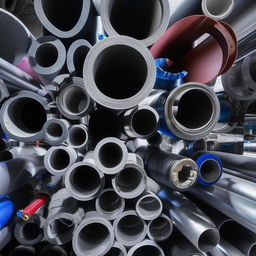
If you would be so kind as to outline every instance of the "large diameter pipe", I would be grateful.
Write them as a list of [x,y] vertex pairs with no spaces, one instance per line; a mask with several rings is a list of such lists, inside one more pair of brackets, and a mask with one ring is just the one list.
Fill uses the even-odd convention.
[[63,145],[61,146],[54,146],[50,148],[47,152],[44,157],[44,164],[47,171],[54,175],[61,176],[61,175],[65,175],[68,170],[70,166],[76,162],[78,158],[77,152],[72,147]]
[[73,236],[74,231],[76,230],[78,226],[85,216],[84,209],[80,207],[78,201],[70,196],[66,189],[61,189],[55,193],[52,197],[48,207],[48,215],[44,227],[44,236],[47,241],[53,244],[62,245],[67,243],[71,241]]
[[167,215],[163,214],[160,215],[160,216],[155,219],[150,221],[147,228],[147,236],[152,240],[156,242],[163,242],[167,240],[171,235],[173,230],[173,225],[172,221]]
[[123,113],[122,117],[122,121],[124,128],[123,128],[126,135],[131,138],[140,138],[145,139],[153,136],[156,132],[158,128],[159,124],[159,116],[157,112],[152,107],[148,106],[139,106],[135,108],[127,111]]
[[75,231],[72,241],[73,249],[77,256],[81,256],[85,255],[92,256],[102,256],[106,254],[110,250],[114,243],[114,236],[113,229],[111,223],[103,218],[98,217],[94,212],[90,212],[87,214],[87,218],[85,218]]
[[34,72],[38,75],[42,83],[46,85],[50,84],[53,80],[63,69],[65,64],[66,58],[66,51],[65,47],[60,40],[53,36],[45,36],[33,41],[29,49],[28,53],[29,59],[29,63]]
[[128,247],[133,246],[143,241],[146,236],[146,225],[144,221],[139,217],[135,211],[131,210],[123,212],[115,221],[114,220],[113,227],[114,231],[117,241],[124,245]]
[[62,115],[68,119],[73,120],[79,120],[89,114],[89,112],[93,109],[94,105],[93,101],[91,99],[87,93],[84,87],[84,83],[82,78],[78,77],[71,77],[64,79],[59,85],[59,90],[56,97],[56,102],[58,110],[60,111]]
[[85,87],[89,95],[99,104],[112,109],[121,110],[131,108],[135,106],[148,96],[152,89],[153,89],[156,77],[156,70],[153,58],[146,46],[137,40],[126,36],[114,36],[105,39],[96,44],[89,52],[85,60],[83,74]]
[[147,177],[146,173],[143,167],[143,163],[141,158],[138,155],[129,153],[131,154],[128,154],[128,158],[126,163],[124,167],[116,174],[112,178],[112,186],[116,192],[117,194],[126,199],[130,199],[135,198],[141,195],[144,191],[146,187]]
[[197,172],[198,168],[196,164],[192,159],[173,154],[170,154],[159,149],[155,147],[141,147],[137,149],[136,153],[143,159],[147,173],[149,176],[161,184],[174,189],[182,191],[190,189],[191,187],[195,185],[198,177],[198,173]]
[[[194,82],[207,83],[228,70],[231,67],[235,60],[237,52],[237,41],[234,31],[226,24],[212,19],[204,15],[193,15],[185,18],[172,25],[158,41],[152,46],[150,50],[154,58],[167,58],[174,63],[170,66],[170,71],[176,73],[184,70],[188,72],[187,76],[184,79],[185,82]],[[211,36],[198,45],[193,48],[194,42],[207,33]],[[207,67],[206,63],[211,63],[211,65]]]
[[43,139],[43,133],[42,129],[44,124],[47,120],[47,114],[50,109],[47,100],[32,92],[22,91],[16,94],[15,94],[6,101],[4,103],[1,108],[0,113],[0,118],[1,126],[4,132],[9,138],[17,141],[28,142],[32,142]]
[[173,220],[174,224],[181,233],[198,249],[203,252],[208,252],[215,248],[219,242],[220,237],[219,233],[214,224],[195,204],[180,193],[176,191],[169,192],[162,190],[158,194],[161,199],[164,200],[164,205],[168,211]]
[[67,52],[67,66],[69,73],[73,76],[83,77],[83,65],[86,57],[92,46],[91,45],[88,41],[81,39],[74,41],[70,46]]
[[77,200],[82,201],[88,201],[94,199],[99,196],[105,185],[105,177],[103,173],[98,169],[94,163],[87,161],[82,161],[84,162],[79,162],[72,165],[68,170],[65,176],[65,185],[68,192],[71,196]]
[[100,13],[104,29],[109,36],[120,35],[125,35],[142,41],[146,46],[150,46],[158,40],[165,31],[167,27],[170,15],[170,8],[168,0],[157,0],[149,1],[145,0],[139,2],[133,1],[128,4],[124,1],[106,0],[102,2],[100,8]]
[[96,212],[97,210],[98,215],[108,220],[113,220],[115,219],[124,211],[125,207],[125,199],[121,197],[112,189],[106,189],[102,191],[102,192],[97,198],[95,204]]
[[162,249],[156,242],[149,240],[144,240],[143,242],[139,243],[131,248],[128,252],[127,256],[139,256],[144,255],[159,256],[163,256],[165,255],[163,250]]
[[[31,44],[32,35],[22,22],[16,17],[10,13],[2,9],[0,11],[0,24],[6,24],[2,27],[1,25],[0,34],[5,35],[2,39],[1,44],[0,57],[7,61],[16,66],[20,63],[24,56],[26,56],[28,50]],[[17,38],[20,40],[17,42]]]
[[44,0],[36,0],[34,3],[36,13],[40,21],[44,27],[47,31],[49,33],[69,43],[77,39],[87,39],[91,44],[95,44],[96,38],[95,34],[96,32],[96,13],[93,5],[91,0],[76,1],[74,4],[68,1],[58,1],[56,2]]
[[128,158],[128,152],[124,142],[118,139],[113,137],[109,137],[102,140],[97,144],[95,149],[94,152],[94,157],[96,165],[103,173],[108,174],[115,174],[121,171],[125,166],[127,162]]

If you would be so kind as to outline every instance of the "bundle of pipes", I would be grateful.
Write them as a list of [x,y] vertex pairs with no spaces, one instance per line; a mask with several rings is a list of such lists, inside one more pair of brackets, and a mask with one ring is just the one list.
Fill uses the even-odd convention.
[[[256,85],[255,22],[252,14],[256,6],[254,0],[80,0],[73,1],[64,0],[0,0],[0,34],[3,35],[0,45],[0,256],[28,255],[35,256],[112,256],[188,256],[192,255],[229,256],[256,255],[255,183],[256,177],[254,173],[256,145],[255,138],[256,110],[255,105]],[[25,7],[34,5],[35,13],[44,29],[37,39],[17,17],[22,17],[22,13],[33,13]]]

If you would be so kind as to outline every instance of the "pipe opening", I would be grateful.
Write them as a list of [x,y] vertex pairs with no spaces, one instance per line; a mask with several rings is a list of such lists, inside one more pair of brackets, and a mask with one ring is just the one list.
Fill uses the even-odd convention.
[[208,159],[202,164],[200,168],[200,172],[201,178],[207,182],[211,183],[212,182],[216,181],[219,177],[221,173],[221,168],[219,164],[216,160],[210,159]]
[[140,247],[135,250],[131,256],[139,256],[143,255],[158,256],[163,256],[163,254],[160,250],[160,249],[152,245],[144,245]]
[[55,46],[49,43],[45,43],[40,46],[39,47],[36,52],[35,59],[36,61],[40,66],[45,68],[53,66],[56,62],[58,58],[58,51]]
[[42,7],[45,14],[50,23],[51,23],[57,28],[60,30],[64,31],[68,31],[72,29],[77,23],[81,15],[81,11],[83,6],[83,0],[78,0],[74,1],[70,0],[41,0],[42,4]]
[[135,241],[140,240],[141,237],[144,231],[144,224],[143,222],[138,216],[134,215],[127,215],[120,219],[117,225],[117,231],[116,229],[117,234],[121,240],[130,242],[131,241]]
[[118,1],[111,0],[108,7],[109,12],[108,14],[110,22],[112,26],[117,33],[121,35],[125,35],[141,40],[149,37],[157,31],[161,25],[163,13],[163,8],[162,4],[160,0],[141,0],[143,1],[132,0],[128,2],[124,0]]
[[256,101],[252,101],[254,102],[250,103],[247,109],[247,110],[246,114],[255,115],[256,115]]
[[204,231],[201,235],[198,242],[198,247],[201,251],[206,252],[208,252],[214,249],[217,245],[219,241],[219,234],[217,230],[211,229],[207,229],[209,230]]
[[111,244],[111,239],[110,232],[106,226],[100,223],[93,223],[84,227],[80,232],[78,236],[78,245],[77,245],[80,252],[86,255],[97,255],[95,254],[100,255],[104,253],[109,247],[110,242]]
[[87,55],[90,50],[91,49],[87,46],[79,46],[75,51],[73,57],[73,61],[76,72],[76,73],[79,77],[83,77],[83,66],[85,59]]
[[[94,79],[98,89],[105,95],[111,98],[118,100],[126,99],[136,95],[143,87],[145,82],[148,75],[147,63],[139,51],[136,50],[131,47],[123,45],[113,45],[104,50],[98,55],[93,67]],[[130,2],[129,1],[129,6],[132,6]]]
[[69,139],[70,143],[74,146],[79,146],[84,144],[88,139],[88,135],[86,131],[83,128],[76,126],[72,127],[71,127],[69,131]]
[[155,131],[156,130],[157,120],[155,114],[151,111],[147,109],[143,109],[139,110],[133,115],[132,120],[132,125],[134,130],[137,134],[142,135],[144,136],[149,135]]
[[148,218],[146,219],[151,219],[151,217],[155,217],[156,215],[160,215],[162,208],[161,202],[157,197],[152,195],[150,195],[143,197],[138,203],[136,209],[140,216],[144,216]]
[[43,106],[37,101],[33,99],[25,97],[21,98],[18,98],[10,103],[8,110],[8,113],[9,117],[15,126],[19,128],[21,130],[27,133],[36,133],[41,131],[43,127],[43,126],[47,119],[46,114],[46,112]]
[[53,169],[58,170],[62,170],[68,167],[70,163],[70,157],[67,151],[66,151],[62,149],[55,149],[52,153],[50,157],[50,164]]
[[180,183],[184,183],[191,177],[191,173],[193,170],[193,168],[189,165],[184,165],[181,170],[181,171],[178,172],[178,179]]
[[9,160],[13,159],[13,156],[11,152],[7,150],[3,150],[1,151],[0,152],[0,162],[8,161]]
[[250,248],[249,255],[250,256],[255,256],[256,254],[256,244],[255,244]]
[[55,138],[60,138],[62,135],[63,134],[63,130],[60,124],[56,123],[50,123],[47,128],[47,132],[49,136],[50,134],[50,137]]
[[72,220],[64,218],[57,218],[59,219],[54,219],[50,224],[49,226],[51,235],[51,237],[55,239],[58,238],[58,240],[65,242],[70,240],[72,238],[74,229],[75,229],[75,225]]
[[46,250],[42,251],[44,252],[39,255],[41,256],[66,256],[67,254],[57,247],[54,247],[50,248]]
[[233,5],[233,1],[231,0],[204,0],[205,2],[205,6],[207,10],[210,15],[219,16],[225,15],[230,10]]
[[120,172],[116,175],[116,185],[119,190],[123,192],[131,192],[133,191],[140,186],[140,185],[142,181],[143,177],[142,173],[136,168],[128,167],[126,168],[125,168]]
[[116,192],[112,191],[107,191],[103,193],[102,193],[100,197],[99,198],[99,205],[102,210],[106,212],[110,213],[114,212],[121,207],[122,203],[120,196],[117,195]]
[[25,247],[23,247],[25,248],[22,247],[18,248],[14,249],[14,250],[11,254],[10,252],[10,256],[34,256],[35,254],[33,250]]
[[195,89],[194,90],[190,90],[186,92],[182,95],[178,101],[178,105],[174,107],[174,109],[178,108],[175,118],[181,125],[189,129],[197,129],[202,127],[206,125],[210,120],[213,114],[213,106],[210,99],[208,95],[202,91]]
[[123,153],[122,149],[119,145],[115,143],[110,142],[105,144],[99,149],[98,155],[99,153],[99,159],[102,165],[107,168],[113,168],[119,165],[121,162],[123,158]]
[[24,240],[33,240],[37,238],[40,235],[41,231],[40,227],[35,223],[30,222],[28,223],[24,223],[24,225],[20,227],[19,234],[20,238]]
[[92,192],[96,192],[100,186],[101,182],[101,181],[100,177],[98,173],[95,169],[91,167],[86,165],[82,165],[75,168],[72,173],[70,177],[70,181],[73,188],[80,192],[84,194],[91,194]]
[[149,232],[153,240],[159,241],[167,239],[170,235],[172,230],[172,226],[170,222],[167,218],[161,216],[151,221],[151,223],[149,225]]
[[85,111],[87,107],[88,103],[88,97],[84,89],[78,86],[74,86],[70,85],[69,87],[66,87],[63,93],[62,97],[62,101],[64,106],[67,110],[73,114],[79,114]]
[[109,251],[104,255],[107,256],[125,256],[124,252],[120,249],[116,247],[113,247],[109,250],[111,251]]

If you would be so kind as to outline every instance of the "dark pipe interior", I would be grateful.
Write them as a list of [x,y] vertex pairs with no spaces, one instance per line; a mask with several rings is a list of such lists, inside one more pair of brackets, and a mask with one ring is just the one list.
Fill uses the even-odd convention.
[[200,169],[200,174],[203,179],[207,182],[213,182],[217,180],[220,175],[220,171],[221,172],[219,164],[214,160],[208,159],[210,160],[206,160],[201,166]]
[[251,77],[256,84],[256,71],[255,73],[256,67],[256,61],[254,62],[250,65],[250,70],[249,70]]
[[68,31],[72,29],[77,23],[81,15],[81,11],[83,6],[83,0],[74,0],[76,1],[70,0],[41,0],[42,4],[42,7],[45,14],[50,23],[52,23],[54,26],[60,30],[64,31]]
[[186,165],[184,166],[183,166],[181,171],[178,174],[178,179],[180,183],[183,183],[187,181],[190,177],[191,171],[192,171],[192,167],[190,165]]
[[160,216],[152,221],[149,228],[150,228],[150,233],[153,238],[157,239],[165,237],[169,235],[170,233],[171,227],[172,229],[170,222],[165,218]]
[[46,68],[49,67],[53,66],[56,62],[58,58],[58,51],[54,45],[48,43],[44,43],[46,44],[43,44],[37,49],[35,57],[36,62],[42,67]]
[[77,126],[73,127],[72,127],[69,132],[69,137],[70,143],[74,146],[78,146],[82,145],[87,141],[88,137],[88,135],[85,130],[79,127],[75,127]]
[[70,239],[67,239],[73,236],[73,232],[75,228],[74,222],[68,219],[62,218],[58,218],[60,219],[55,219],[50,225],[51,232],[54,237],[58,237],[61,241],[65,241]]
[[56,123],[51,123],[47,128],[47,133],[51,136],[57,138],[61,137],[63,133],[63,130],[60,124]]
[[1,151],[0,152],[0,162],[8,161],[9,160],[13,159],[13,156],[11,152],[7,150],[3,150]]
[[160,203],[155,197],[151,196],[146,196],[148,197],[145,197],[141,200],[140,201],[138,205],[140,213],[144,215],[148,215],[152,214],[152,212],[158,211],[161,207]]
[[74,65],[77,76],[82,77],[83,77],[83,65],[86,57],[90,49],[89,47],[85,46],[79,46],[74,53],[73,57]]
[[210,251],[215,248],[218,243],[219,238],[217,234],[217,231],[212,229],[207,229],[209,230],[204,231],[201,235],[198,242],[198,246],[200,250],[206,252]]
[[109,251],[104,255],[107,256],[125,256],[121,249],[120,249],[116,247],[113,247],[109,250],[111,251]]
[[183,94],[178,103],[178,109],[177,113],[175,117],[178,122],[185,127],[191,129],[195,129],[200,128],[207,124],[211,118],[213,111],[213,107],[210,98],[203,92],[199,90],[189,90],[189,91],[184,94]]
[[148,74],[147,65],[142,55],[136,50],[128,46],[122,45],[113,45],[102,51],[100,55],[97,58],[94,64],[94,76],[95,82],[98,88],[103,94],[107,96],[118,100],[125,99],[129,98],[137,94],[143,87],[146,80]]
[[256,115],[256,101],[254,101],[248,106],[246,114]]
[[42,232],[42,231],[39,226],[35,223],[31,222],[27,223],[25,223],[21,228],[19,232],[20,237],[25,240],[33,240],[37,238]]
[[99,205],[103,211],[104,210],[106,212],[113,212],[118,209],[121,205],[121,198],[117,195],[115,191],[105,191],[99,198]]
[[68,153],[65,150],[61,149],[57,149],[53,151],[50,157],[50,163],[52,167],[56,170],[62,170],[69,166],[70,161],[70,157]]
[[149,245],[144,245],[146,246],[139,247],[133,254],[133,256],[140,256],[144,255],[157,256],[162,256],[162,254],[160,250],[156,247]]
[[160,0],[132,0],[128,1],[124,0],[110,0],[109,16],[110,22],[115,31],[119,34],[129,36],[141,40],[146,38],[153,34],[159,27],[161,23],[163,10],[162,9],[162,5]]

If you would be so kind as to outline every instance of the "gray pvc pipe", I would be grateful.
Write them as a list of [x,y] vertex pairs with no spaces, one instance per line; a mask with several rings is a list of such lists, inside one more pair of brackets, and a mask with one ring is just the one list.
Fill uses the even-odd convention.
[[88,128],[86,125],[80,124],[76,124],[78,125],[71,125],[68,131],[68,136],[67,143],[74,148],[78,150],[85,151],[86,149],[87,144],[88,146],[89,140]]
[[53,36],[45,36],[33,41],[28,51],[29,63],[31,67],[38,76],[43,84],[46,85],[50,84],[57,75],[63,70],[66,60],[66,50],[64,44],[60,40]]
[[158,40],[165,31],[167,27],[169,21],[170,13],[170,6],[168,0],[162,0],[148,1],[146,0],[138,2],[139,1],[131,1],[128,5],[125,1],[111,0],[102,0],[100,8],[100,13],[104,29],[106,33],[110,36],[121,35],[125,35],[140,40],[147,46],[150,46]]
[[32,142],[43,139],[43,126],[47,119],[47,112],[49,112],[49,108],[48,103],[46,99],[32,92],[24,91],[18,92],[20,93],[15,94],[6,101],[4,103],[0,111],[0,120],[2,128],[5,133],[9,138],[17,141],[28,142]]
[[113,229],[111,223],[104,219],[99,217],[93,212],[89,212],[86,217],[81,223],[75,231],[73,237],[72,243],[73,249],[77,256],[85,256],[83,255],[92,256],[102,256],[106,254],[110,250],[114,243],[114,236]]
[[131,210],[123,212],[120,216],[119,214],[118,218],[114,221],[113,225],[113,229],[115,234],[116,240],[125,246],[133,246],[143,241],[146,235],[146,225],[144,221],[139,217],[135,211]]
[[127,251],[125,247],[121,244],[117,242],[115,242],[113,246],[105,255],[106,256],[125,256],[127,255]]
[[156,70],[154,60],[151,54],[145,45],[138,40],[125,36],[114,36],[105,39],[94,45],[86,57],[83,70],[83,74],[85,87],[89,95],[99,104],[111,109],[122,110],[131,108],[135,106],[148,96],[154,85],[156,77]]
[[85,216],[84,209],[80,207],[78,203],[75,199],[70,196],[66,189],[61,189],[53,195],[49,204],[48,209],[48,214],[44,228],[44,236],[47,241],[53,244],[62,245],[67,243],[71,241],[73,236],[74,231],[76,230],[78,226]]

